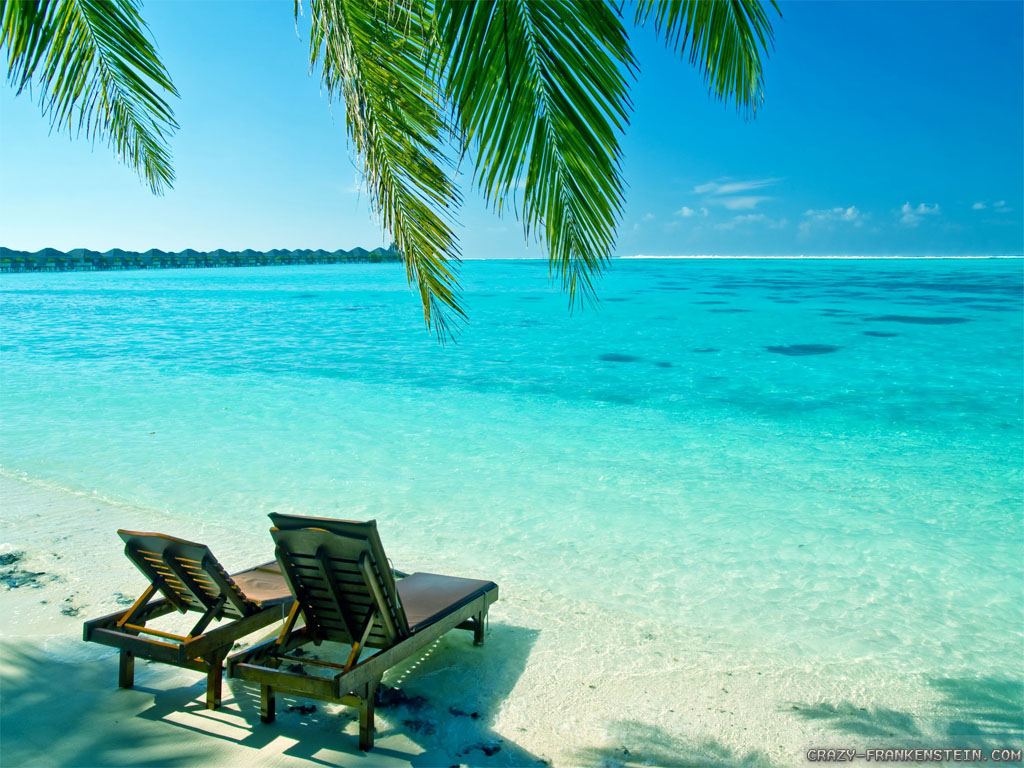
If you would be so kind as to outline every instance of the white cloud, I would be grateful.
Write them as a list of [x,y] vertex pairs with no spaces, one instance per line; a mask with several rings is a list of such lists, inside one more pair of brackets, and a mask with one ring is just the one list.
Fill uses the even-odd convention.
[[917,226],[920,222],[922,216],[936,215],[941,211],[938,204],[929,205],[921,203],[914,207],[907,201],[900,210],[901,216],[900,221],[904,224],[911,226]]
[[735,228],[739,225],[750,224],[762,224],[767,227],[773,229],[780,229],[788,226],[788,221],[786,218],[778,219],[774,219],[758,212],[752,214],[742,214],[733,216],[729,221],[721,223],[715,225],[716,229],[725,230],[731,230]]
[[711,202],[722,205],[729,210],[749,210],[754,208],[761,202],[770,198],[766,196],[729,196],[710,200]]
[[805,212],[805,216],[809,216],[816,219],[823,220],[840,220],[846,222],[855,222],[861,218],[861,213],[856,206],[851,206],[844,208],[840,206],[831,209],[811,210]]
[[639,231],[641,228],[641,224],[647,222],[654,220],[657,217],[651,212],[647,212],[641,217],[639,221],[635,221],[632,227],[633,231]]
[[[991,206],[996,212],[1001,213],[1009,212],[1012,208],[1007,207],[1005,200],[1000,200],[992,203]],[[989,206],[984,202],[975,202],[972,206],[973,210],[984,210]]]
[[865,215],[854,205],[846,207],[839,206],[828,209],[810,209],[804,212],[804,218],[799,227],[800,231],[806,233],[813,227],[817,225],[829,225],[839,222],[849,223],[858,227],[862,226]]
[[[704,195],[706,204],[722,206],[728,210],[753,210],[759,203],[772,198],[764,195],[750,195],[736,194],[765,188],[778,182],[777,178],[733,181],[712,181],[697,185],[692,190],[697,194]],[[701,208],[702,215],[707,215],[706,208]]]
[[740,181],[708,182],[694,187],[694,192],[699,194],[722,195],[728,195],[762,188],[776,183],[780,179],[774,178]]
[[703,207],[695,209],[685,205],[675,212],[675,216],[683,218],[687,218],[698,215],[706,217],[709,213],[707,208]]

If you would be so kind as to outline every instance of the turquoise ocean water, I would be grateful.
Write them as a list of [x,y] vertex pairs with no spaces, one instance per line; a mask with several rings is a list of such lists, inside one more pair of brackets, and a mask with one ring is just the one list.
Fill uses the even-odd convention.
[[378,519],[388,548],[423,569],[435,561],[499,581],[510,599],[517,589],[600,605],[616,616],[711,632],[724,657],[760,656],[784,663],[822,665],[867,659],[892,672],[1019,679],[1024,655],[1024,571],[1022,379],[1022,264],[1020,260],[622,260],[599,283],[600,307],[571,313],[540,262],[466,262],[461,273],[470,321],[455,344],[440,347],[426,332],[399,265],[7,275],[0,277],[2,471],[51,486],[260,531],[272,510]]

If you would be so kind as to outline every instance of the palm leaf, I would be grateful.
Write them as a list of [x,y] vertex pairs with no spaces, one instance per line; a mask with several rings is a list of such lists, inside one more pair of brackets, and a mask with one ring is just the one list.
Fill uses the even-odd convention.
[[366,189],[405,260],[408,279],[419,287],[425,320],[443,340],[450,332],[448,311],[465,318],[458,299],[458,285],[453,264],[459,261],[459,248],[451,226],[461,196],[446,171],[451,165],[444,151],[449,133],[441,92],[429,69],[430,32],[420,0],[312,0],[311,62],[322,65],[322,78],[329,95],[344,99],[347,130],[364,169]]
[[463,138],[475,152],[475,179],[488,201],[500,212],[523,181],[522,214],[527,236],[538,230],[548,247],[552,270],[559,275],[572,303],[578,295],[591,296],[593,279],[610,256],[623,203],[619,139],[631,108],[625,76],[635,65],[621,21],[608,3],[591,0],[506,0],[499,2],[446,0],[437,6],[438,30],[442,51],[440,68]]
[[[663,36],[668,46],[682,55],[689,46],[689,62],[701,71],[712,93],[722,100],[736,99],[737,106],[754,111],[763,100],[764,89],[761,51],[768,52],[773,40],[772,26],[761,0],[640,0],[636,12],[636,24],[644,24],[653,16],[656,33]],[[772,7],[778,12],[776,0],[770,0]]]
[[41,89],[40,103],[53,128],[107,140],[117,154],[138,172],[156,195],[173,184],[174,176],[167,140],[177,127],[171,108],[161,93],[178,95],[147,34],[147,29],[138,12],[138,0],[5,0],[0,8],[0,49],[8,49],[9,80],[19,93],[35,84]]

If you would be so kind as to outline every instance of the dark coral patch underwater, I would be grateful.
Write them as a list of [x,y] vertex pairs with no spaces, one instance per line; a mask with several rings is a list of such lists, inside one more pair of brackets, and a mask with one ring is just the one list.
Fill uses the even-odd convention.
[[765,349],[770,352],[790,356],[802,356],[819,355],[833,353],[842,348],[838,346],[818,344],[794,344],[796,345],[776,346],[766,346]]
[[969,322],[970,318],[951,316],[918,316],[896,315],[885,315],[867,318],[870,321],[897,322],[911,324],[944,325]]

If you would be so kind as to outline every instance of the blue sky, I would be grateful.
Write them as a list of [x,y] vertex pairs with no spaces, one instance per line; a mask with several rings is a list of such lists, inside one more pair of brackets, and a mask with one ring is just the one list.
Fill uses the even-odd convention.
[[[767,98],[754,121],[713,100],[691,66],[662,48],[648,29],[631,32],[642,70],[633,90],[635,112],[623,144],[627,199],[616,254],[821,255],[1004,255],[1024,252],[1024,4],[1017,2],[803,2],[782,4],[774,52],[766,67]],[[103,146],[50,133],[35,101],[0,86],[0,245],[16,248],[237,249],[374,247],[387,242],[359,191],[358,174],[346,145],[342,107],[328,105],[316,77],[309,76],[306,41],[297,34],[289,2],[165,2],[150,2],[142,9],[182,97],[174,106],[181,129],[172,142],[178,183],[165,197],[157,198]],[[544,257],[536,242],[527,246],[517,221],[492,215],[473,191],[467,191],[460,235],[466,257]]]

